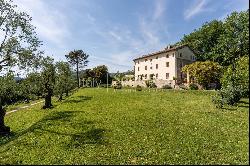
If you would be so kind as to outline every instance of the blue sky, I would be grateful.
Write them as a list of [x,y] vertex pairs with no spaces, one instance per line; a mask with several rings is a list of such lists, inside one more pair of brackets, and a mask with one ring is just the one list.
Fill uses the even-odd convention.
[[180,40],[184,34],[187,34],[198,28],[204,23],[216,19],[223,19],[233,11],[239,11],[246,10],[250,7],[248,0],[13,0],[18,5],[20,10],[25,11],[33,17],[33,23],[37,28],[36,30],[40,39],[43,43],[42,49],[45,50],[46,55],[53,56],[56,61],[62,60],[66,62],[65,55],[70,51],[76,49],[81,49],[90,55],[88,68],[103,64],[107,65],[110,72],[123,71],[131,70],[133,67],[133,59],[141,55],[160,50],[164,48],[169,44],[172,44]]

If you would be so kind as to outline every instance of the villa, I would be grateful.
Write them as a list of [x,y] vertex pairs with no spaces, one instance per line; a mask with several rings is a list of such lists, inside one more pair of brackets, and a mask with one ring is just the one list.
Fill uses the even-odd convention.
[[182,67],[183,67],[188,64],[192,63],[196,60],[194,52],[192,51],[188,45],[174,46],[169,45],[163,50],[157,52],[144,55],[133,60],[134,61],[135,81],[155,80],[157,84],[168,84],[173,85],[177,82],[182,82],[186,78],[185,74],[181,72]]

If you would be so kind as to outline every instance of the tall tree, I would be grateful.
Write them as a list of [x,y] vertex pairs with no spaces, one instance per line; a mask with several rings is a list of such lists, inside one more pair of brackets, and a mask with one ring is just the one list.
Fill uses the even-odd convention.
[[213,51],[213,55],[214,55],[213,59],[218,62],[224,66],[227,66],[231,64],[236,62],[239,58],[244,56],[247,55],[249,56],[249,10],[242,12],[234,12],[228,16],[223,24],[224,32],[219,36],[218,43],[214,48]]
[[234,12],[229,15],[223,22],[221,21],[214,20],[208,23],[206,23],[200,28],[189,34],[184,36],[180,43],[176,44],[184,43],[189,45],[193,49],[196,54],[197,60],[202,61],[210,60],[211,61],[217,62],[224,66],[227,66],[231,64],[236,62],[238,58],[242,57],[249,54],[249,10],[241,12]]
[[[37,65],[41,56],[42,52],[39,51],[38,48],[42,43],[39,41],[35,32],[35,27],[31,25],[31,20],[32,20],[30,16],[24,12],[20,12],[16,10],[17,6],[12,4],[12,0],[0,0],[0,35],[1,33],[0,42],[0,71],[4,70],[4,68],[12,66],[17,65],[21,68],[26,68],[24,67],[30,66]],[[5,113],[3,107],[3,100],[4,100],[2,96],[0,96],[0,119],[2,119],[2,123],[0,123],[0,132],[9,132],[4,125],[3,121]],[[0,84],[5,84],[3,79],[0,79]],[[4,97],[8,97],[10,95],[11,91]],[[5,92],[2,89],[1,92]]]
[[96,80],[97,81],[101,81],[102,83],[106,83],[107,81],[107,76],[108,70],[107,66],[103,65],[99,65],[101,66],[94,67],[92,70],[95,76]]
[[184,36],[180,43],[184,44],[188,44],[194,51],[196,53],[196,57],[198,61],[212,60],[211,54],[213,50],[214,47],[218,44],[220,35],[224,32],[223,22],[221,21],[213,20],[213,21],[203,24],[202,27],[187,35],[184,35]]
[[73,50],[75,51],[71,51],[68,55],[65,55],[69,63],[74,66],[76,65],[76,68],[78,88],[80,87],[79,82],[79,69],[80,69],[84,67],[88,65],[86,64],[90,61],[86,60],[88,59],[89,55],[87,55],[87,54],[82,51],[84,50]]

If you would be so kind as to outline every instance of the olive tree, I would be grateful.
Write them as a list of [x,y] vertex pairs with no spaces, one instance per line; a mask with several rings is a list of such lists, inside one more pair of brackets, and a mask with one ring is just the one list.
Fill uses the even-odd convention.
[[56,65],[56,78],[55,91],[58,96],[59,96],[59,100],[63,100],[62,99],[64,92],[66,96],[68,96],[70,89],[71,91],[74,87],[74,82],[72,78],[72,72],[69,63],[65,62],[57,62]]
[[[4,71],[5,67],[18,66],[21,68],[24,68],[30,66],[37,66],[40,57],[42,52],[37,49],[41,45],[41,41],[39,41],[35,32],[35,27],[31,24],[31,20],[32,20],[30,16],[24,12],[20,12],[16,10],[17,6],[12,4],[12,0],[0,0],[0,60],[0,71]],[[11,91],[8,91],[6,96],[4,89],[1,89],[0,101],[0,132],[8,133],[9,129],[6,130],[3,119],[4,119],[5,112],[3,108],[3,103],[5,99],[8,100],[8,96],[11,95]],[[6,79],[0,79],[1,88],[3,88],[8,85],[9,87],[8,80],[6,83]]]
[[55,65],[53,63],[53,59],[49,57],[45,57],[41,62],[42,68],[41,77],[42,89],[44,94],[43,94],[45,99],[45,103],[43,107],[43,109],[50,108],[53,106],[52,103],[52,98],[55,85]]

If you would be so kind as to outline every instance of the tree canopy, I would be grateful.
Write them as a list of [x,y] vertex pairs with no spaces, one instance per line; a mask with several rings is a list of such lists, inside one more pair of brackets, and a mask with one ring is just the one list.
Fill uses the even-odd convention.
[[245,55],[249,55],[249,10],[241,12],[233,12],[223,21],[214,20],[210,22],[205,23],[202,27],[187,35],[185,35],[179,44],[187,44],[193,49],[196,54],[197,60],[202,61],[210,60],[211,61],[217,62],[224,66],[228,66],[234,62],[240,57]]
[[78,87],[80,86],[79,81],[79,69],[83,68],[83,67],[87,66],[87,65],[89,61],[87,60],[89,56],[90,55],[88,55],[82,50],[75,50],[70,52],[68,53],[70,54],[65,55],[65,56],[70,64],[74,66],[76,65],[76,67]]
[[208,88],[209,83],[218,83],[222,73],[222,67],[216,62],[209,61],[201,62],[197,61],[197,62],[184,66],[182,69],[183,72],[188,73],[190,77],[195,79],[197,82],[198,83],[204,87],[205,89]]
[[32,65],[38,65],[37,61],[39,58],[42,52],[37,49],[41,45],[41,41],[38,40],[37,35],[35,31],[35,27],[31,23],[32,18],[28,14],[24,12],[20,12],[16,10],[17,5],[12,5],[12,0],[0,0],[0,34],[4,34],[0,39],[0,72],[3,67],[8,66],[12,66],[16,64],[20,67],[24,67]]

